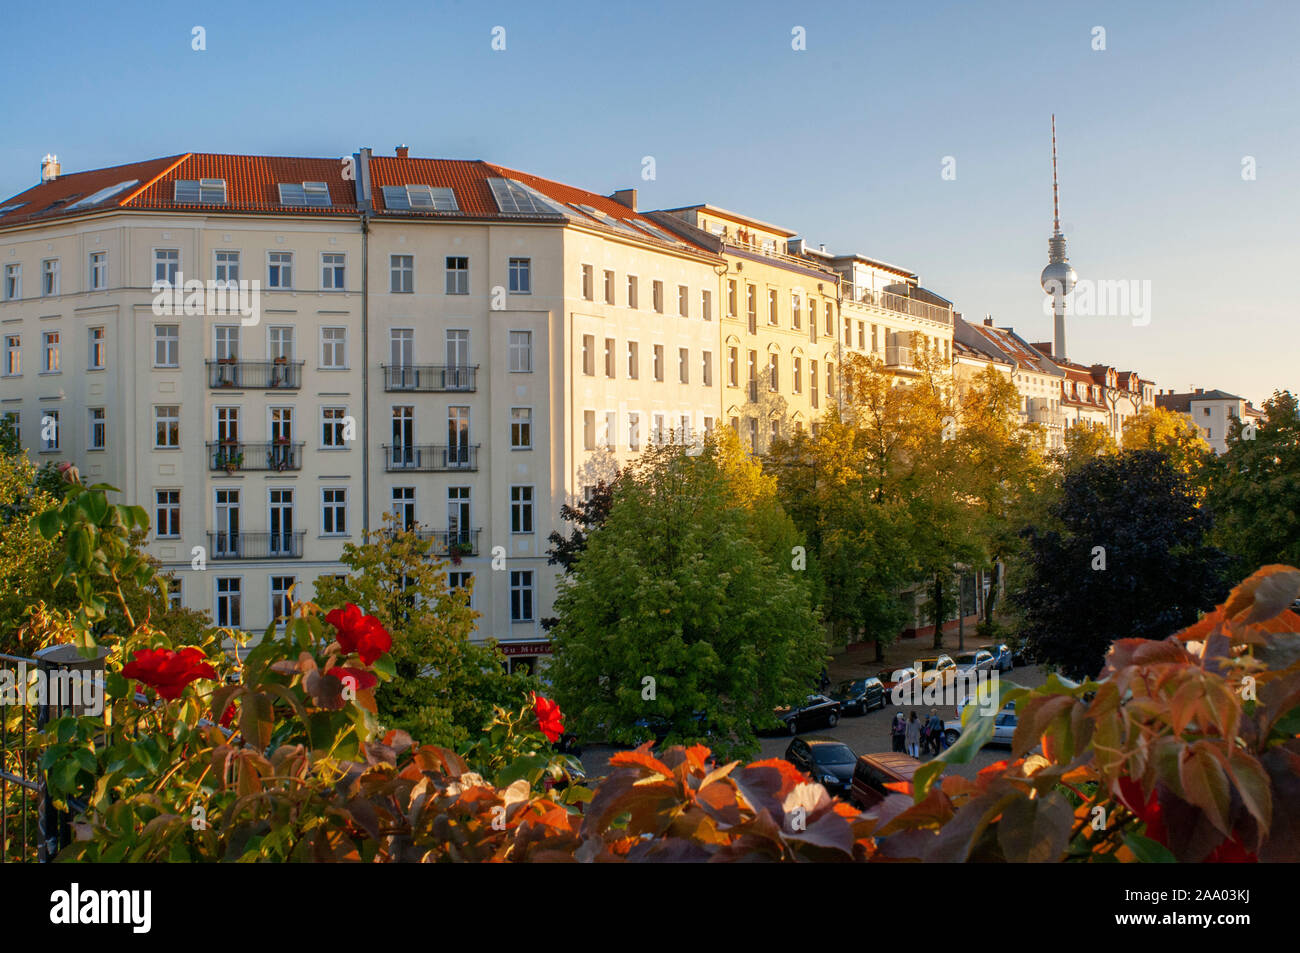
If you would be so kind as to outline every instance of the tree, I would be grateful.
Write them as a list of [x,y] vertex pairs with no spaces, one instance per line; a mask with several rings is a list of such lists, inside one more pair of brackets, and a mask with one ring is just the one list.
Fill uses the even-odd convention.
[[1030,557],[1025,581],[1011,596],[1020,614],[1020,635],[1037,659],[1061,669],[1071,678],[1092,677],[1100,670],[1107,645],[1121,638],[1159,638],[1196,620],[1199,611],[1212,607],[1225,591],[1226,556],[1206,542],[1211,523],[1209,512],[1198,506],[1195,489],[1162,453],[1141,449],[1102,456],[1066,474],[1061,498],[1051,509],[1057,527],[1027,530]]
[[605,525],[591,535],[556,599],[558,621],[552,630],[553,658],[547,674],[570,721],[568,730],[584,737],[632,743],[645,735],[641,719],[662,720],[668,727],[667,743],[710,737],[719,750],[727,754],[757,750],[754,720],[772,722],[772,707],[797,700],[824,664],[824,645],[803,573],[793,568],[789,550],[773,552],[795,535],[792,523],[780,527],[781,510],[768,477],[748,499],[726,479],[739,443],[723,434],[708,438],[697,457],[676,446],[650,447],[620,476]]
[[600,480],[595,486],[589,498],[579,501],[572,505],[565,503],[560,508],[560,520],[573,524],[574,528],[567,537],[553,530],[547,539],[551,546],[547,551],[549,565],[561,565],[566,574],[571,571],[579,556],[585,550],[588,537],[605,522],[612,504],[614,486],[617,480],[617,476],[613,481]]
[[1108,428],[1096,421],[1080,420],[1064,432],[1064,447],[1053,454],[1062,471],[1067,472],[1085,465],[1099,457],[1116,453],[1120,449]]
[[492,718],[494,706],[513,707],[519,697],[537,686],[530,675],[507,674],[494,639],[484,643],[470,640],[479,614],[468,605],[472,588],[451,590],[447,584],[446,561],[430,557],[431,542],[398,526],[395,517],[385,514],[386,526],[369,534],[362,544],[345,543],[342,561],[352,572],[344,578],[322,577],[316,583],[316,603],[330,608],[352,603],[379,620],[394,636],[391,653],[397,677],[377,688],[376,699],[383,724],[410,732],[436,743],[464,748]]
[[1149,407],[1124,421],[1123,444],[1125,449],[1150,449],[1164,453],[1176,469],[1190,478],[1198,485],[1201,481],[1202,471],[1209,458],[1210,448],[1196,425],[1182,414],[1160,407]]
[[1237,574],[1244,574],[1274,562],[1300,566],[1300,419],[1296,397],[1287,391],[1276,392],[1265,405],[1266,418],[1258,425],[1235,421],[1227,437],[1227,451],[1210,464],[1208,501],[1216,520],[1215,541],[1235,558]]

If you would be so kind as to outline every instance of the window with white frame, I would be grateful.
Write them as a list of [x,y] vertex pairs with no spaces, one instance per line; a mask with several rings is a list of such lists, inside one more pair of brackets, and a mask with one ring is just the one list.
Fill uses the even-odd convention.
[[22,297],[21,264],[6,264],[4,271],[3,294],[4,300],[17,300]]
[[652,307],[655,312],[660,313],[664,313],[664,285],[662,281],[655,279],[652,283]]
[[242,580],[238,577],[218,577],[215,581],[216,604],[215,609],[215,623],[218,627],[229,628],[236,628],[242,625]]
[[322,327],[320,331],[321,345],[320,359],[322,369],[345,369],[347,365],[347,329],[343,327]]
[[641,450],[640,417],[640,413],[636,412],[630,412],[628,416],[628,449],[635,452]]
[[594,335],[583,335],[581,341],[582,346],[581,355],[581,363],[582,373],[587,376],[594,376]]
[[321,534],[327,536],[342,536],[347,534],[347,489],[340,487],[326,487],[321,490],[322,511]]
[[271,621],[278,627],[283,627],[291,614],[292,608],[290,594],[296,582],[296,578],[292,576],[270,576],[270,611]]
[[508,263],[509,293],[514,294],[531,294],[531,258],[511,257]]
[[293,252],[269,252],[268,257],[268,274],[267,287],[271,289],[287,290],[293,288]]
[[48,331],[42,333],[42,373],[60,373],[61,369],[60,344],[60,331]]
[[678,304],[679,316],[684,317],[689,317],[689,288],[685,285],[678,286]]
[[637,309],[639,306],[638,294],[639,288],[639,281],[637,276],[631,275],[627,275],[627,307],[631,309]]
[[595,410],[586,410],[584,413],[584,449],[589,451],[596,449],[595,416]]
[[639,378],[639,344],[635,341],[628,341],[628,378],[634,380]]
[[294,346],[294,328],[290,326],[269,326],[268,331],[268,348],[271,359],[293,360],[295,355]]
[[472,607],[472,585],[473,573],[468,571],[452,571],[448,573],[448,588],[453,591],[464,591],[466,594],[466,605]]
[[61,411],[57,409],[50,409],[43,412],[41,422],[41,434],[40,451],[45,452],[56,451],[60,450],[61,426]]
[[532,425],[533,411],[531,407],[511,407],[511,450],[525,450],[532,449]]
[[346,290],[346,255],[338,253],[326,253],[321,256],[322,279],[321,284],[322,290],[335,291],[341,291]]
[[653,380],[662,382],[664,379],[664,346],[656,343],[653,347]]
[[179,325],[171,324],[154,325],[154,366],[162,368],[174,368],[179,366]]
[[391,494],[391,511],[397,518],[399,526],[404,529],[413,529],[416,523],[416,510],[415,487],[407,486],[392,487]]
[[706,321],[712,320],[712,302],[711,291],[703,289],[701,299],[701,318]]
[[90,252],[88,270],[88,290],[105,290],[108,284],[107,263],[107,252]]
[[232,288],[236,286],[240,276],[240,261],[241,253],[236,250],[215,250],[214,255],[214,277],[218,287]]
[[101,326],[88,328],[88,369],[93,370],[105,369],[106,365],[106,339],[105,328]]
[[3,376],[16,376],[21,374],[21,335],[12,334],[4,336],[4,353]]
[[469,257],[457,256],[447,256],[445,260],[445,294],[465,295],[469,293]]
[[679,348],[679,382],[685,385],[689,383],[689,348]]
[[589,301],[594,300],[594,266],[584,263],[581,267],[581,294],[583,299]]
[[533,622],[533,570],[511,570],[510,576],[511,622]]
[[390,293],[401,294],[409,294],[414,292],[414,256],[394,254],[390,256]]
[[180,409],[178,405],[158,405],[154,407],[155,427],[155,438],[154,447],[158,449],[180,449]]
[[603,274],[604,284],[604,300],[607,305],[615,305],[615,272],[612,270],[604,270]]
[[340,406],[326,406],[321,408],[321,445],[323,449],[346,449],[346,407]]
[[156,248],[153,253],[154,275],[153,281],[157,283],[161,282],[169,286],[174,285],[180,268],[180,249]]
[[511,531],[515,534],[530,534],[534,533],[533,520],[534,486],[529,485],[516,485],[510,487],[511,499]]
[[614,379],[616,375],[616,358],[615,354],[616,346],[616,342],[614,338],[604,338],[604,366],[605,376],[610,379]]
[[712,369],[712,355],[711,351],[706,350],[702,352],[701,377],[702,383],[706,386],[712,386],[713,382]]
[[179,538],[181,534],[181,491],[177,489],[166,489],[155,491],[155,518],[154,525],[156,538]]
[[106,413],[105,408],[88,408],[87,450],[100,451],[106,449]]
[[42,261],[41,294],[44,297],[57,296],[60,292],[60,259],[46,259]]
[[662,445],[665,437],[664,428],[664,415],[661,413],[655,413],[652,417],[652,425],[651,442],[655,445]]
[[509,368],[512,373],[532,372],[533,368],[532,355],[532,331],[512,330],[509,334]]

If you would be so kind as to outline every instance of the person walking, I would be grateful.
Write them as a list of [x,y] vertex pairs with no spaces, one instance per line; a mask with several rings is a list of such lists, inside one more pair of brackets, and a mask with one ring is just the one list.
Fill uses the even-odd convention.
[[907,753],[914,758],[919,758],[920,752],[921,723],[918,721],[915,709],[909,713],[905,736]]
[[891,725],[891,731],[892,751],[901,753],[905,751],[905,720],[902,712],[897,712],[894,716]]
[[933,754],[937,755],[942,752],[944,745],[944,726],[936,708],[932,708],[929,719],[928,724]]

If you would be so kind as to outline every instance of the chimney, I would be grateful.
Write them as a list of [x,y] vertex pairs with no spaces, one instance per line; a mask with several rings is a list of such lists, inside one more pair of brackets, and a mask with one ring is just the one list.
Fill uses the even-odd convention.
[[1197,387],[1199,388],[1195,388],[1195,394],[1199,395],[1204,393],[1204,389]]
[[819,243],[819,249],[822,254],[826,253],[826,245],[823,243]]
[[608,197],[614,201],[627,207],[633,211],[637,211],[637,191],[635,188],[618,190]]
[[991,315],[986,315],[983,322],[985,326],[992,327],[993,325],[993,320]]
[[409,147],[403,144],[395,147],[395,153],[397,158],[402,159],[408,158],[409,152]]
[[52,181],[58,178],[61,172],[61,167],[55,154],[47,154],[42,161],[41,174],[41,179],[42,183]]

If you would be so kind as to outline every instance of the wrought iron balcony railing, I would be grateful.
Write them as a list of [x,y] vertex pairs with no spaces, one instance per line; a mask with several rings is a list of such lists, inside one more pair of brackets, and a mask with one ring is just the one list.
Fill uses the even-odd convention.
[[421,530],[416,532],[420,539],[433,541],[432,551],[438,554],[461,557],[466,556],[477,556],[479,552],[479,540],[481,529],[461,529],[459,530]]
[[478,469],[477,458],[479,446],[464,443],[449,445],[382,445],[386,472],[414,471],[423,472],[456,471],[460,470],[473,471]]
[[302,559],[305,531],[274,533],[242,532],[208,532],[209,547],[208,558],[215,560],[260,559]]
[[477,365],[381,365],[384,375],[384,387],[386,392],[472,392],[476,390]]
[[302,469],[305,443],[275,442],[253,443],[219,441],[207,443],[209,471],[224,471],[231,473],[238,471],[296,471]]
[[209,387],[215,389],[267,389],[292,390],[301,388],[303,361],[247,361],[222,359],[207,361]]

